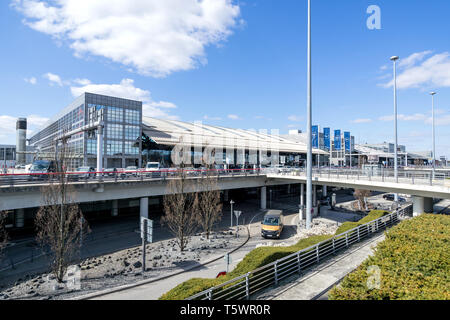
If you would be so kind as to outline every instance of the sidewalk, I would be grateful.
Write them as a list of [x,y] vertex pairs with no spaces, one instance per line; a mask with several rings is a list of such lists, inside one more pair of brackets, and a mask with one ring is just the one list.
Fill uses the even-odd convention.
[[343,252],[329,259],[317,266],[309,270],[299,279],[297,275],[288,278],[280,282],[279,286],[275,288],[270,288],[252,298],[252,300],[309,300],[327,297],[327,293],[333,286],[337,284],[349,273],[355,269],[373,253],[373,249],[377,244],[385,239],[384,233],[368,239],[361,243],[353,245],[350,249]]

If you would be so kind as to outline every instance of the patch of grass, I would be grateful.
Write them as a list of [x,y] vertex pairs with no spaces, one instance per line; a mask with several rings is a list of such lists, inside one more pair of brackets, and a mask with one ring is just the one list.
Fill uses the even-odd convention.
[[[248,253],[240,263],[228,274],[217,279],[194,278],[186,281],[177,286],[161,296],[159,300],[183,300],[195,294],[221,284],[271,263],[277,260],[326,240],[332,238],[334,235],[316,235],[299,241],[295,245],[287,247],[260,247],[255,249]],[[346,222],[337,230],[336,235],[351,229],[357,226],[379,218],[389,213],[389,212],[378,210],[373,210],[368,215],[357,222]]]
[[[332,300],[433,300],[437,299],[450,300],[450,217],[445,215],[435,215],[425,214],[403,222],[389,230],[386,234],[386,239],[378,244],[374,255],[370,257],[344,279],[339,286],[332,289],[329,296]],[[380,289],[369,289],[366,284],[369,277],[368,270],[369,266],[376,266],[380,268],[381,276]]]
[[389,214],[389,212],[382,210],[371,210],[369,214],[358,221],[356,222],[345,222],[340,226],[336,232],[336,235],[340,234],[357,227],[358,226],[372,221]]

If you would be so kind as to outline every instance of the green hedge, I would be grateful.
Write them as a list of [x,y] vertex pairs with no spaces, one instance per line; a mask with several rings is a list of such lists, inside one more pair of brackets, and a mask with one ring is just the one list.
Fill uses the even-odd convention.
[[[386,233],[386,239],[378,245],[374,255],[370,257],[344,279],[339,286],[332,289],[329,295],[330,299],[339,300],[421,300],[450,299],[450,217],[443,215],[424,215],[404,221]],[[369,266],[379,266],[381,273],[381,285],[379,289],[368,290],[366,283],[369,276],[367,272]]]
[[335,234],[337,235],[357,227],[358,226],[369,222],[377,219],[388,214],[389,214],[389,212],[381,210],[372,210],[368,215],[356,222],[344,222],[338,229]]
[[[301,250],[328,239],[333,235],[321,235],[319,236],[313,236],[301,240],[292,246],[286,247],[260,247],[253,250],[247,254],[241,262],[228,274],[217,279],[193,278],[182,283],[161,296],[159,300],[183,300],[195,294],[203,291],[215,286],[264,266],[284,257]],[[373,210],[364,218],[357,222],[349,222],[357,225],[345,230],[345,231],[353,228],[360,224],[366,223],[389,213],[385,211]],[[339,228],[336,234],[342,233]],[[350,223],[346,222],[341,227]]]

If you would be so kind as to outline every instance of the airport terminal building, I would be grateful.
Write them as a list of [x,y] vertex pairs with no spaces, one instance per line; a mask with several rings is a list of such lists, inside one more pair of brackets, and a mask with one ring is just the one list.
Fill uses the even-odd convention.
[[[89,115],[94,110],[103,110],[103,168],[124,168],[128,166],[143,167],[146,161],[154,161],[159,162],[166,168],[174,165],[171,155],[176,145],[189,144],[189,149],[192,167],[202,161],[205,148],[214,148],[216,153],[214,156],[218,163],[229,165],[229,167],[246,167],[264,165],[262,150],[267,149],[265,156],[271,158],[277,156],[275,163],[300,166],[305,163],[307,148],[306,143],[290,139],[273,132],[245,130],[206,125],[201,123],[191,123],[174,120],[165,120],[142,116],[142,102],[138,101],[90,93],[84,93],[49,121],[29,139],[29,145],[38,151],[37,158],[53,158],[55,151],[55,138],[69,131],[86,126],[89,122]],[[89,166],[96,167],[97,149],[97,136],[86,131],[75,134],[68,139],[67,144],[70,154],[70,169],[82,166]],[[314,149],[313,153],[327,157],[328,153],[319,149]],[[271,152],[271,148],[277,150],[276,154]]]
[[[55,151],[55,138],[64,133],[87,125],[89,120],[88,116],[91,110],[103,110],[104,133],[103,144],[103,167],[124,167],[134,165],[139,166],[141,149],[139,140],[142,128],[142,102],[132,100],[89,93],[84,93],[49,121],[35,134],[29,140],[29,145],[39,151],[38,157],[45,158],[53,158]],[[72,136],[67,143],[70,156],[70,167],[75,168],[81,166],[96,166],[97,140],[95,135],[91,135],[86,132],[81,132]]]

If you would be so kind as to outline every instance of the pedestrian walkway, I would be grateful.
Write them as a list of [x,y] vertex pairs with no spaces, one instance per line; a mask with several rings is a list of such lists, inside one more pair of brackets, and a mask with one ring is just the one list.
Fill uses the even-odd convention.
[[358,244],[353,245],[350,249],[343,252],[327,260],[323,263],[309,270],[300,278],[294,276],[282,281],[276,288],[270,288],[252,298],[252,300],[309,300],[321,298],[322,299],[327,297],[327,293],[332,287],[338,283],[349,273],[355,269],[373,253],[373,248],[385,238],[384,234],[370,238]]

